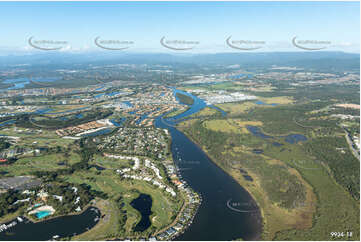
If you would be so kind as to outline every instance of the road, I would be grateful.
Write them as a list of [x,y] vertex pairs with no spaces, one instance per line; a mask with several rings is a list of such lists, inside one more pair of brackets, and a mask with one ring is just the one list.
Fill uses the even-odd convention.
[[345,137],[349,146],[350,149],[353,155],[360,161],[360,156],[357,150],[354,148],[353,143],[353,142],[350,137],[348,132],[345,129]]

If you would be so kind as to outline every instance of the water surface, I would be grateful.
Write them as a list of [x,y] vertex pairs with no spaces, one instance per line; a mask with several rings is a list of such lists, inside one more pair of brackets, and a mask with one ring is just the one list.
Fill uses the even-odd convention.
[[140,212],[141,216],[141,219],[137,224],[134,229],[134,231],[138,232],[136,231],[142,232],[149,228],[151,224],[149,216],[151,215],[152,201],[152,199],[150,195],[146,194],[140,194],[138,198],[134,199],[131,203],[131,206]]
[[[17,78],[15,79],[8,79],[3,81],[3,83],[8,84],[12,84],[14,85],[6,89],[10,90],[19,89],[23,88],[28,84],[30,84],[30,79],[28,78]],[[33,81],[38,82],[52,82],[57,80],[60,78],[32,78]]]
[[[254,136],[259,137],[264,139],[269,138],[269,139],[278,138],[283,138],[285,142],[292,144],[297,144],[298,142],[307,141],[307,137],[301,134],[292,134],[284,136],[271,136],[263,133],[263,132],[260,127],[254,126],[248,125],[250,126],[246,126],[248,131],[250,131]],[[275,146],[282,146],[283,144],[276,142],[271,143]]]
[[82,213],[83,214],[69,216],[65,216],[47,220],[40,222],[34,223],[24,218],[24,222],[18,222],[16,219],[17,225],[7,230],[0,233],[0,240],[18,241],[41,240],[41,241],[48,240],[52,239],[53,236],[58,235],[61,237],[65,237],[74,235],[82,233],[95,226],[97,222],[100,217],[100,212],[97,208],[91,207]]
[[[247,212],[241,212],[231,209],[226,205],[229,200],[239,203],[254,203],[254,201],[248,192],[242,187],[230,176],[209,159],[209,157],[195,144],[191,141],[181,132],[173,127],[177,123],[177,119],[184,118],[199,111],[206,106],[205,102],[197,97],[185,92],[179,91],[183,94],[190,96],[194,99],[194,103],[187,111],[172,118],[166,119],[157,118],[155,122],[156,127],[169,129],[172,139],[171,149],[174,161],[179,168],[182,178],[197,192],[202,196],[202,202],[192,224],[183,234],[176,238],[176,240],[233,240],[241,238],[245,240],[258,240],[262,230],[262,220],[259,210],[253,209]],[[173,90],[175,94],[179,90]]]

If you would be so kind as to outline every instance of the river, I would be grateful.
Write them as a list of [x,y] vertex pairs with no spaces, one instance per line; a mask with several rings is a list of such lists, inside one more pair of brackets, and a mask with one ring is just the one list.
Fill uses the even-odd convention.
[[[234,240],[240,238],[244,240],[258,240],[262,231],[262,222],[260,212],[254,206],[250,207],[249,204],[256,204],[249,193],[242,187],[230,176],[212,162],[202,150],[182,133],[174,127],[176,125],[177,119],[186,118],[207,106],[204,101],[188,93],[174,89],[174,94],[180,92],[193,98],[194,102],[187,111],[172,118],[163,120],[160,116],[155,121],[156,127],[168,129],[172,138],[171,152],[176,163],[184,180],[197,192],[201,194],[202,198],[202,202],[192,224],[186,230],[183,234],[176,238],[176,240]],[[49,240],[55,235],[62,237],[81,233],[92,227],[96,224],[95,217],[101,216],[94,210],[89,209],[79,215],[61,217],[37,223],[28,223],[22,222],[7,231],[9,234],[4,232],[0,233],[0,240]]]
[[[169,119],[162,120],[162,117],[157,118],[155,123],[156,127],[168,129],[172,138],[171,150],[176,164],[180,169],[181,175],[194,190],[201,194],[203,200],[191,226],[175,240],[232,240],[240,238],[244,240],[258,240],[262,231],[262,222],[260,213],[258,209],[249,209],[249,206],[244,206],[244,204],[256,204],[250,194],[231,177],[211,161],[207,155],[181,132],[174,127],[177,119],[186,117],[199,111],[206,106],[203,100],[183,91],[174,90],[175,95],[178,91],[191,97],[194,99],[194,103],[186,112]],[[237,207],[239,209],[230,209],[230,204]]]

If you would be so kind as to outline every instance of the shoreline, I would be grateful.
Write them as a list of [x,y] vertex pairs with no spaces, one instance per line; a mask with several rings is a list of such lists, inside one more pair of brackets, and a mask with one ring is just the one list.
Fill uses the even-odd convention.
[[211,157],[208,153],[207,151],[203,150],[203,148],[198,144],[185,132],[177,128],[180,132],[181,132],[193,143],[200,149],[202,150],[209,160],[219,168],[225,173],[238,184],[239,184],[240,187],[244,188],[247,192],[252,198],[256,203],[259,209],[261,217],[262,225],[262,232],[253,240],[258,240],[263,238],[265,233],[264,229],[266,222],[266,217],[265,219],[263,208],[260,206],[259,205],[258,201],[256,200],[251,192],[231,175],[216,163]]
[[80,212],[73,212],[68,214],[62,215],[50,216],[50,217],[39,220],[36,220],[27,214],[23,215],[19,212],[17,212],[18,214],[14,213],[16,214],[12,215],[10,219],[6,219],[5,221],[1,221],[0,223],[4,224],[7,223],[11,222],[13,220],[17,219],[17,217],[23,217],[27,219],[33,223],[38,223],[43,222],[54,219],[62,217],[70,216],[79,215],[86,211],[89,207],[94,207],[98,209],[100,212],[100,209],[94,205],[90,203],[85,206]]
[[88,208],[92,206],[96,208],[100,211],[101,210],[97,207],[91,204],[91,202],[85,206],[81,211],[77,212],[72,212],[68,214],[64,215],[61,215],[51,216],[47,218],[45,218],[41,220],[35,220],[31,217],[27,215],[23,215],[23,217],[27,218],[29,220],[34,223],[38,223],[54,219],[62,217],[70,216],[79,215],[85,212]]
[[209,160],[219,168],[232,179],[241,187],[245,189],[246,191],[251,197],[254,200],[258,207],[260,212],[262,228],[262,232],[258,235],[252,240],[259,240],[263,238],[264,238],[265,230],[264,230],[266,223],[266,218],[265,218],[263,209],[259,204],[257,200],[256,200],[251,192],[231,175],[216,163],[211,157],[208,153],[207,151],[206,151],[198,144],[185,132],[178,128],[175,128],[178,130],[183,134],[206,155]]
[[[102,214],[100,208],[98,208],[91,200],[81,211],[77,212],[73,212],[63,215],[58,215],[38,220],[33,218],[27,214],[22,214],[21,212],[15,213],[11,216],[9,217],[12,219],[7,219],[7,220],[1,223],[1,225],[10,224],[14,224],[14,227],[21,223],[29,224],[38,224],[44,222],[51,222],[55,220],[56,219],[60,219],[68,217],[79,216],[83,214],[89,210],[89,209],[94,211],[97,213],[96,217],[101,218]],[[100,220],[99,218],[98,220],[94,220],[95,224],[86,228],[86,231],[80,232],[80,234],[82,234],[92,229],[98,225]],[[73,235],[63,236],[58,238],[74,237],[74,233]]]
[[[172,137],[168,128],[164,129],[167,130],[167,135],[169,135],[168,148],[170,152],[170,157],[172,161],[174,166],[176,167],[176,171],[177,177],[182,183],[187,185],[193,194],[194,194],[199,197],[199,201],[192,210],[192,214],[191,218],[187,220],[185,224],[181,223],[185,226],[181,230],[177,230],[175,234],[170,236],[167,240],[169,239],[170,240],[180,236],[182,234],[190,227],[193,222],[194,218],[198,212],[200,206],[202,202],[202,196],[187,184],[187,182],[183,181],[183,178],[179,178],[180,173],[174,159],[173,158],[173,153],[171,149],[171,148],[173,141]],[[152,234],[153,236],[157,236],[161,234],[178,223],[179,223],[179,218],[181,217],[186,206],[190,204],[186,199],[187,199],[187,194],[183,189],[176,187],[179,192],[183,190],[184,199],[184,203],[181,208],[174,221],[172,222],[164,228],[157,231]],[[188,106],[187,110],[191,108],[189,107]],[[163,118],[163,116],[160,117]]]

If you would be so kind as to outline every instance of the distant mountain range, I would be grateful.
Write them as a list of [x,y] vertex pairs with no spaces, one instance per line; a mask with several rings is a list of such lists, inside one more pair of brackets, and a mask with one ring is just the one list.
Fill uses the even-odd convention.
[[0,56],[0,66],[1,68],[17,65],[45,66],[50,67],[79,64],[91,64],[95,65],[114,64],[161,64],[165,65],[180,64],[191,64],[201,66],[222,66],[239,64],[244,67],[250,66],[255,67],[265,67],[273,65],[282,66],[294,66],[304,68],[328,68],[343,68],[359,70],[360,64],[360,55],[354,53],[336,52],[318,51],[310,52],[281,52],[227,53],[205,54],[188,54],[144,53],[108,52],[76,53],[50,52],[24,55],[14,55]]

